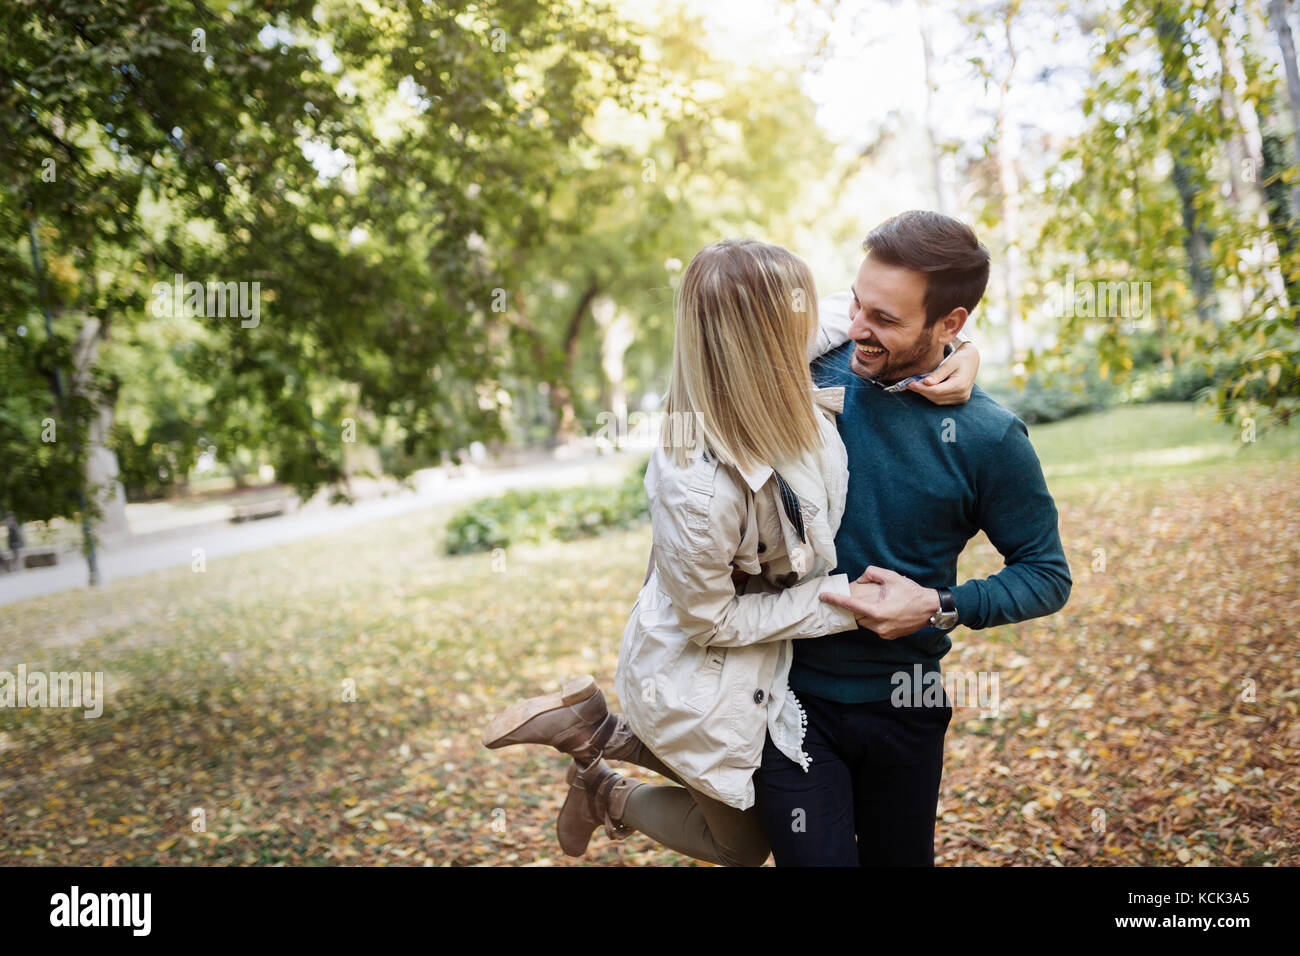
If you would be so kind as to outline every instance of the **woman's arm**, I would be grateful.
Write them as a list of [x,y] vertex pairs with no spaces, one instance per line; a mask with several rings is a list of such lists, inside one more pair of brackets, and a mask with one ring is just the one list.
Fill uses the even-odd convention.
[[819,357],[849,341],[848,331],[851,324],[849,313],[852,297],[849,292],[841,292],[822,297],[818,301],[818,330],[808,350],[808,358],[810,363]]
[[682,502],[678,494],[656,495],[653,504],[654,558],[661,585],[672,604],[680,627],[691,641],[701,645],[735,647],[780,640],[816,637],[858,628],[854,614],[818,599],[823,592],[873,599],[877,585],[850,583],[846,574],[817,578],[774,593],[737,594],[732,564],[740,544],[740,529],[745,525],[745,500],[738,488],[721,486],[730,480],[720,471],[715,477],[713,492],[701,504],[709,514],[688,514],[691,505],[666,508],[661,504],[666,498]]
[[[908,389],[918,393],[937,405],[950,405],[963,404],[971,397],[980,363],[978,348],[963,332],[959,336],[953,353],[926,380],[908,385]],[[852,299],[850,292],[839,292],[818,299],[819,328],[809,349],[809,362],[849,341],[848,331],[850,326],[849,309]]]
[[980,363],[979,351],[972,340],[963,340],[958,342],[953,353],[925,379],[908,384],[907,388],[918,393],[937,405],[952,405],[965,404],[971,397]]
[[878,598],[878,585],[850,582],[846,574],[816,578],[773,593],[737,594],[730,563],[723,560],[717,552],[697,552],[684,554],[655,546],[656,566],[662,587],[672,603],[680,626],[690,641],[705,646],[737,647],[782,640],[812,638],[857,629],[858,623],[851,611],[820,601],[820,594],[835,594],[869,602]]

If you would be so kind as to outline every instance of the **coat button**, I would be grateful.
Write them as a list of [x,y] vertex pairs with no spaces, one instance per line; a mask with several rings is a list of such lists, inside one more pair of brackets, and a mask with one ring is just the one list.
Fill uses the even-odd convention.
[[764,553],[766,549],[766,545],[764,542],[760,541],[757,546],[758,553]]
[[753,699],[756,704],[762,704],[766,695],[762,689],[758,689],[754,691]]

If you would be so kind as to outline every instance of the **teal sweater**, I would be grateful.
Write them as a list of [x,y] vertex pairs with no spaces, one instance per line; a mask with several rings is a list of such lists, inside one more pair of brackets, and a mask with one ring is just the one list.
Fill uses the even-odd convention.
[[[852,341],[817,360],[812,370],[818,386],[846,386],[846,399],[838,427],[847,449],[850,476],[845,511],[835,542],[840,572],[855,580],[868,565],[894,570],[929,588],[952,587],[961,626],[979,629],[1054,613],[1066,604],[1072,581],[1057,529],[1057,512],[1023,422],[977,387],[968,403],[958,406],[938,406],[910,391],[891,393],[855,375],[849,367]],[[796,642],[789,684],[796,691],[844,703],[888,699],[895,688],[890,675],[920,663],[923,673],[939,670],[939,661],[951,647],[950,635],[929,627],[888,642],[865,628]],[[969,539],[982,529],[1003,557],[1006,566],[992,577],[956,584],[958,558]]]

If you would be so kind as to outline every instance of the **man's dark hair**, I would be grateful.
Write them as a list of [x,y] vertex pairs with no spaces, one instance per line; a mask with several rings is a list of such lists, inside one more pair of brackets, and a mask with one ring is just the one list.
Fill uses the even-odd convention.
[[924,301],[927,328],[959,306],[972,313],[982,297],[988,281],[990,257],[988,249],[979,242],[971,228],[962,222],[937,212],[913,210],[896,215],[872,230],[863,241],[863,250],[885,264],[904,267],[925,274],[927,285]]

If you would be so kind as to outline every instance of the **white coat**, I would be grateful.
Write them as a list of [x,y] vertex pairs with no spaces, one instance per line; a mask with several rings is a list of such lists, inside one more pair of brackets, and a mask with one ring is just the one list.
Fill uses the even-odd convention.
[[[767,733],[784,754],[807,770],[808,760],[802,749],[806,719],[787,681],[793,654],[792,641],[856,629],[853,613],[818,600],[822,592],[850,593],[848,575],[827,575],[836,564],[833,541],[842,515],[848,479],[847,457],[833,417],[843,406],[843,388],[815,390],[813,397],[823,441],[821,450],[788,465],[781,476],[797,496],[805,532],[803,541],[783,506],[777,472],[765,465],[747,474],[704,455],[679,468],[660,447],[652,455],[645,478],[653,531],[651,568],[624,631],[614,680],[621,707],[642,743],[693,787],[729,805],[745,810],[754,804],[753,772],[758,768]],[[847,341],[847,303],[843,294],[820,302],[820,329],[809,349],[810,359]],[[732,576],[733,567],[749,574],[739,594]]]

